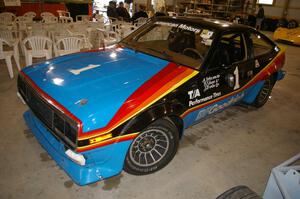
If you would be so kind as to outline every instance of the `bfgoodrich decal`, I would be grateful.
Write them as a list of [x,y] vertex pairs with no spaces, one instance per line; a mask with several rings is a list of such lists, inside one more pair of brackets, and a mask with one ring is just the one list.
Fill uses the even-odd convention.
[[228,101],[221,103],[217,103],[211,106],[200,111],[199,112],[196,118],[196,120],[199,120],[209,115],[224,109],[232,105],[241,100],[244,96],[244,92],[243,92],[239,94],[230,98]]

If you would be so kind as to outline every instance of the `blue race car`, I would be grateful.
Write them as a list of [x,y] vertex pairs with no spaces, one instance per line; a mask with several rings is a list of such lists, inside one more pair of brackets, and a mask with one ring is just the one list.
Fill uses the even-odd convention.
[[18,90],[30,109],[23,114],[27,124],[37,139],[49,154],[67,173],[77,184],[84,185],[117,175],[124,170],[129,173],[137,175],[149,174],[161,169],[169,163],[176,153],[180,139],[183,135],[185,129],[209,116],[237,103],[244,103],[258,107],[264,106],[276,81],[283,78],[284,72],[280,69],[284,66],[285,55],[283,51],[264,35],[249,27],[212,19],[173,17],[162,17],[151,20],[124,39],[114,47],[92,52],[85,52],[58,57],[51,60],[24,68],[18,78]]

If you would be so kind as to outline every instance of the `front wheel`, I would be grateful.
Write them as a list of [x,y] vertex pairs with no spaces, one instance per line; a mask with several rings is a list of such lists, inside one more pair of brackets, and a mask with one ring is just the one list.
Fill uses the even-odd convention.
[[178,146],[179,136],[178,130],[174,123],[166,119],[160,119],[151,124],[134,139],[126,155],[124,170],[130,174],[139,175],[144,175],[152,173],[157,171],[161,169],[169,163],[173,158],[177,151]]

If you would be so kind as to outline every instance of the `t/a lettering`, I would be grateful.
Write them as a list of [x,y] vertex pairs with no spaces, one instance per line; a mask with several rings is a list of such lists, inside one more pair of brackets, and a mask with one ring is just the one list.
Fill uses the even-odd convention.
[[199,89],[195,89],[195,90],[188,91],[189,99],[191,100],[201,96],[200,93]]

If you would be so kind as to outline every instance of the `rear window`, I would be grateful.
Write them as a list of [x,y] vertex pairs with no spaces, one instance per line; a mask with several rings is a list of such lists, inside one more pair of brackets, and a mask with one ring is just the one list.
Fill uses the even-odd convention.
[[273,46],[260,35],[258,34],[251,33],[250,38],[252,40],[253,48],[254,57],[260,56],[270,52],[273,48]]

